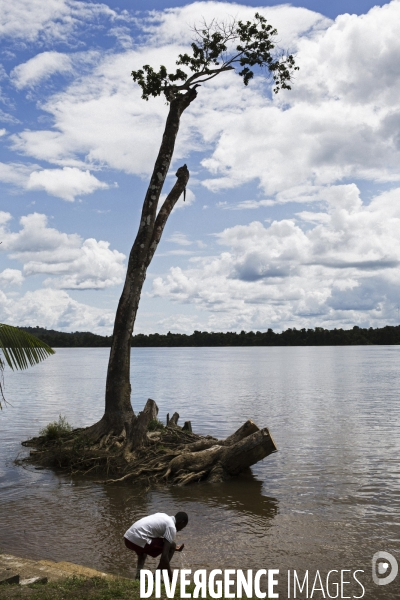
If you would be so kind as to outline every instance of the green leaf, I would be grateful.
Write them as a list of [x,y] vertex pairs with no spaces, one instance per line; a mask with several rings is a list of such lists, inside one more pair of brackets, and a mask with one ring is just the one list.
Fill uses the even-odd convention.
[[4,324],[0,324],[0,348],[3,352],[4,358],[8,366],[12,369],[25,369],[40,362],[49,356],[55,353],[53,349],[45,343],[34,336],[16,327]]
[[165,66],[161,66],[158,72],[148,65],[132,73],[133,80],[142,88],[142,98],[148,100],[150,96],[156,97],[164,94],[168,103],[184,93],[201,85],[218,74],[235,68],[239,65],[241,69],[237,71],[246,87],[255,74],[253,67],[257,70],[263,70],[273,81],[275,94],[281,89],[289,89],[293,71],[298,70],[293,55],[282,52],[275,45],[276,31],[261,14],[256,13],[253,21],[242,21],[226,23],[213,20],[208,26],[205,22],[202,28],[193,27],[197,37],[191,44],[191,53],[179,54],[175,65],[187,67],[191,74],[179,68],[173,73],[168,73]]

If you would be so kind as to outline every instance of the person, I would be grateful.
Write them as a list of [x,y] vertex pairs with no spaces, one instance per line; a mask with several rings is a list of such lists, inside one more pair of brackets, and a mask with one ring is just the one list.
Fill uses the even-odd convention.
[[188,523],[188,515],[184,512],[179,512],[174,516],[169,516],[164,513],[156,513],[143,518],[137,521],[125,532],[124,537],[125,546],[136,553],[138,557],[137,566],[136,579],[140,579],[140,570],[143,569],[147,555],[154,557],[161,556],[157,569],[166,569],[171,580],[172,574],[170,563],[175,551],[183,551],[184,544],[177,546],[175,540],[177,531],[184,529]]

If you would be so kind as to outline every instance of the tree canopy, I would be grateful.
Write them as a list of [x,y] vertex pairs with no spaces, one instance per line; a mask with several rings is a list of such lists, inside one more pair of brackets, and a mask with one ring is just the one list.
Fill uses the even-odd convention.
[[188,68],[191,74],[179,68],[170,74],[162,64],[157,72],[149,65],[131,73],[134,80],[142,89],[142,98],[148,100],[150,96],[156,97],[164,94],[169,103],[181,92],[188,91],[215,77],[222,72],[240,68],[238,72],[246,86],[253,77],[256,68],[264,69],[272,76],[274,83],[274,92],[278,93],[280,89],[291,89],[290,83],[294,70],[300,69],[295,64],[294,56],[278,50],[276,42],[277,30],[270,25],[265,17],[256,12],[254,21],[221,23],[214,20],[209,24],[194,28],[195,38],[191,45],[192,54],[179,54],[176,64]]

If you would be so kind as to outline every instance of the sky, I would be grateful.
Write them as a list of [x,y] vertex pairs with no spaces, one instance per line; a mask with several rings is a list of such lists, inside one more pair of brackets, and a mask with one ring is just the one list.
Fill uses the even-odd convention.
[[145,282],[135,328],[135,333],[213,331],[279,331],[289,328],[379,327],[399,324],[400,286],[400,40],[400,2],[297,0],[293,2],[195,2],[152,0],[93,2],[69,0],[0,0],[0,322],[68,331],[90,331],[109,336],[125,275],[126,261],[137,230],[141,207],[162,134],[168,107],[162,97],[145,101],[129,73],[145,64],[173,68],[177,55],[191,47],[193,25],[206,20],[251,19],[258,10],[278,31],[278,46],[295,54],[298,67],[291,90],[274,95],[262,72],[245,87],[235,72],[225,73],[198,89],[198,97],[183,115],[172,164],[163,192],[167,193],[175,181],[174,171],[186,162],[191,174],[185,204],[181,198],[170,217]]

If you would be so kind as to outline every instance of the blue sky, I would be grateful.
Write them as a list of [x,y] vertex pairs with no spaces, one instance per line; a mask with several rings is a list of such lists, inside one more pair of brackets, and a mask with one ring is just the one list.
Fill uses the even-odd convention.
[[102,3],[67,0],[20,0],[13,4],[0,0],[0,190],[0,322],[48,327],[67,331],[88,330],[109,335],[124,277],[127,257],[136,232],[141,205],[159,144],[168,108],[162,99],[143,100],[129,73],[145,64],[174,66],[175,56],[191,44],[191,26],[202,19],[249,19],[257,9],[279,30],[279,45],[294,52],[300,69],[291,90],[272,97],[269,84],[258,75],[246,89],[233,73],[223,74],[199,90],[198,98],[183,116],[173,164],[164,192],[173,184],[175,168],[187,162],[191,175],[186,204],[181,200],[171,216],[146,280],[135,330],[139,332],[255,330],[315,327],[381,326],[398,323],[400,296],[400,108],[400,40],[398,34],[400,1],[382,2],[359,1],[267,3],[127,1]]

